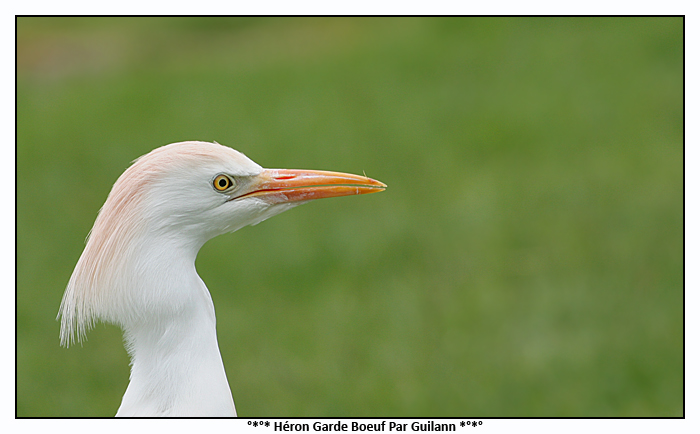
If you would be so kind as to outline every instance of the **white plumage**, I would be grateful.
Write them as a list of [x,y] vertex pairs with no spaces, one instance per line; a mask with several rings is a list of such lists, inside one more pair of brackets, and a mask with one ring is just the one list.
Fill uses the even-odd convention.
[[235,408],[218,347],[214,306],[207,288],[195,271],[195,257],[204,243],[215,236],[257,223],[307,201],[320,198],[382,191],[387,185],[365,177],[333,172],[274,169],[264,169],[237,151],[215,143],[197,142],[182,142],[161,147],[141,157],[120,176],[99,213],[82,254],[70,279],[60,307],[61,343],[67,346],[76,339],[81,340],[96,320],[118,324],[124,331],[126,347],[131,357],[131,377],[117,416],[236,416]]

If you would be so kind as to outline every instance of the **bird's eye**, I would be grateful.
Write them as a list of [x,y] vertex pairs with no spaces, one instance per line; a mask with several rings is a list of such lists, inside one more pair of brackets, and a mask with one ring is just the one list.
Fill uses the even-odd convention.
[[234,182],[231,178],[227,176],[222,174],[223,175],[219,175],[214,179],[213,184],[214,188],[218,191],[224,191],[231,188],[234,184]]

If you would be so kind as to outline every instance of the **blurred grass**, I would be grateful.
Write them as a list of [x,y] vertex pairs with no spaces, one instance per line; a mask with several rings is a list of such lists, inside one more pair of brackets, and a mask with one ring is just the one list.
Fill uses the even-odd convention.
[[82,347],[59,348],[56,315],[62,294],[98,210],[115,180],[132,160],[157,146],[181,140],[214,140],[240,150],[264,166],[364,172],[390,185],[384,194],[316,202],[241,231],[212,240],[201,251],[196,265],[217,306],[220,347],[240,416],[683,416],[683,183],[683,22],[681,18],[321,18],[18,18],[17,23],[17,416],[112,416],[128,383],[128,361],[117,327],[98,325]]

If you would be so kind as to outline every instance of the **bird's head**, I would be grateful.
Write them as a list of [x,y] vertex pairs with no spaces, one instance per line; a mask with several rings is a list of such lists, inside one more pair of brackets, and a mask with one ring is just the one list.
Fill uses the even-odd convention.
[[241,153],[216,143],[196,142],[180,142],[158,148],[136,160],[116,181],[93,226],[85,248],[71,277],[61,305],[62,341],[65,345],[77,334],[79,339],[96,319],[123,324],[127,318],[148,314],[148,306],[157,306],[159,294],[153,294],[153,281],[167,282],[167,275],[185,264],[193,267],[195,257],[201,246],[215,236],[257,223],[297,205],[314,199],[377,192],[387,187],[383,183],[366,177],[341,173],[309,170],[264,169]]

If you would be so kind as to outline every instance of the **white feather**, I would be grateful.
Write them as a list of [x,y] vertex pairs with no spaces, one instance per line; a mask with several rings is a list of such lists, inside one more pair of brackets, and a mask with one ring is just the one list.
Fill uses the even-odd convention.
[[[212,174],[224,173],[245,177],[259,174],[263,169],[239,152],[217,144],[201,142],[181,142],[161,147],[135,161],[116,182],[98,216],[66,289],[60,308],[62,344],[67,346],[76,340],[80,341],[96,321],[113,322],[124,329],[128,350],[132,359],[131,381],[118,415],[125,416],[150,415],[236,415],[216,341],[214,307],[207,289],[195,271],[195,258],[201,246],[210,238],[268,218],[297,204],[270,205],[254,198],[222,207],[223,198],[211,188]],[[206,400],[196,399],[204,390],[208,395]],[[232,213],[232,206],[240,208]]]

